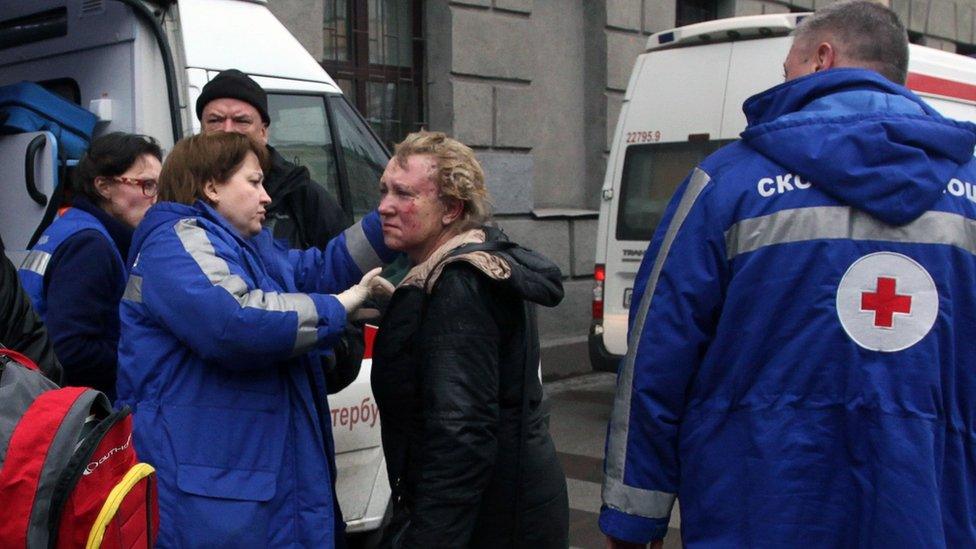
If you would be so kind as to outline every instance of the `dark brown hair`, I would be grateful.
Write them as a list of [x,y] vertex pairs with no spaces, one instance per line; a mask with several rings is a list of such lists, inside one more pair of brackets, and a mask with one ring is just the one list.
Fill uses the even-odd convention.
[[226,182],[240,167],[249,151],[256,155],[263,171],[269,172],[269,155],[266,147],[245,135],[231,132],[215,132],[210,134],[199,134],[180,140],[166,158],[160,175],[158,200],[187,204],[191,204],[198,199],[205,199],[204,189],[207,182],[212,181],[219,183]]
[[156,140],[149,136],[119,132],[113,132],[95,139],[88,150],[75,169],[74,174],[74,187],[77,192],[85,196],[95,204],[101,204],[105,199],[95,187],[95,179],[99,177],[116,177],[126,172],[144,155],[150,155],[161,161],[163,156]]

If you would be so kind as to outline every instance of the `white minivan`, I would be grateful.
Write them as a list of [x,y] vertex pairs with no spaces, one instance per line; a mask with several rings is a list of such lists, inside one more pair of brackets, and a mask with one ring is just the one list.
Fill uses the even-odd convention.
[[[618,120],[604,180],[598,226],[589,350],[593,368],[613,372],[627,349],[627,320],[634,281],[641,259],[675,189],[698,162],[723,145],[735,140],[747,125],[741,106],[748,97],[783,82],[783,62],[793,40],[789,35],[804,14],[780,14],[722,19],[673,29],[650,36],[644,53],[635,62]],[[976,59],[911,44],[908,86],[944,115],[955,119],[976,121]]]
[[[200,131],[194,108],[202,87],[222,69],[237,68],[253,77],[268,93],[271,120],[269,141],[287,159],[309,168],[313,179],[328,189],[350,217],[358,219],[378,204],[378,179],[389,157],[387,150],[330,77],[268,9],[265,0],[0,0],[0,86],[26,80],[40,84],[98,115],[95,136],[118,130],[155,136],[166,152],[180,137]],[[380,441],[380,426],[369,382],[372,360],[365,358],[357,380],[330,400],[337,456],[339,501],[351,533],[379,529],[391,496]],[[59,171],[56,137],[46,131],[0,137],[0,233],[13,262],[18,265],[25,255],[29,241],[56,206]],[[41,135],[41,149],[29,146]]]

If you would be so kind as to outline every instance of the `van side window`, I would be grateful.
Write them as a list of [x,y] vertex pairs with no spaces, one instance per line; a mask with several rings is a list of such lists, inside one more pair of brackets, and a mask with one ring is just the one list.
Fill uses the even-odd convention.
[[357,220],[377,207],[379,202],[379,180],[386,166],[389,156],[375,136],[369,131],[368,127],[342,96],[330,96],[340,146],[342,150],[342,160],[348,184],[348,189],[353,215]]
[[659,143],[629,146],[626,151],[621,184],[621,200],[617,218],[616,233],[617,240],[650,241],[665,209],[676,189],[698,163],[710,154],[732,140],[718,141],[665,143]]
[[337,165],[332,136],[328,123],[324,96],[315,95],[297,95],[272,93],[268,95],[268,105],[270,118],[274,121],[269,128],[269,144],[276,149],[286,160],[308,168],[313,180],[325,187],[332,197],[341,203]]

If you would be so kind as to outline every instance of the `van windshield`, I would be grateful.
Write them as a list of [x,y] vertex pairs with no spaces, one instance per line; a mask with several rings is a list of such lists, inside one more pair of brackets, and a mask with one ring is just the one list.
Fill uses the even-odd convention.
[[629,146],[626,151],[621,186],[621,197],[616,226],[616,240],[649,241],[662,217],[665,209],[676,189],[698,163],[714,151],[733,140],[646,144]]
[[288,161],[308,168],[312,179],[325,187],[332,197],[341,202],[336,157],[326,111],[325,98],[319,95],[290,95],[273,93],[268,95],[268,105],[270,118],[275,122],[269,126],[268,142]]
[[356,220],[377,207],[379,202],[379,180],[386,166],[389,156],[378,140],[369,130],[368,126],[352,107],[344,97],[337,95],[330,98],[339,135],[346,175],[349,185],[351,207]]
[[[357,220],[377,207],[379,199],[379,181],[389,156],[365,123],[341,95],[313,95],[270,93],[268,97],[269,114],[274,123],[269,126],[269,142],[286,160],[308,168],[312,179],[324,187]],[[331,107],[334,127],[330,127],[330,119],[327,107]],[[342,189],[341,178],[345,178],[347,188]],[[333,135],[338,135],[338,148],[334,142]]]

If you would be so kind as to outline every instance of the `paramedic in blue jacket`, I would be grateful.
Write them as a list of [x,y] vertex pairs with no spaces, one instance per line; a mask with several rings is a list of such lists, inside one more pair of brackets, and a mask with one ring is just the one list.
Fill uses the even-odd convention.
[[673,198],[647,252],[635,282],[628,353],[622,363],[608,437],[600,525],[611,547],[635,547],[663,539],[675,498],[679,498],[683,544],[698,547],[976,547],[976,284],[975,125],[945,119],[905,87],[908,51],[905,28],[888,8],[871,2],[857,1],[829,6],[801,23],[784,66],[787,81],[747,100],[744,107],[748,123],[741,140],[718,151],[696,167]]
[[264,147],[242,134],[217,132],[178,141],[165,163],[160,180],[160,202],[151,209],[134,236],[131,251],[133,267],[121,306],[119,402],[134,409],[134,442],[141,459],[157,467],[160,511],[159,547],[343,547],[344,527],[334,492],[334,451],[324,378],[317,353],[325,351],[343,330],[347,315],[364,301],[382,262],[394,256],[384,245],[378,214],[374,212],[329,242],[325,249],[281,250],[261,224],[270,200],[262,185],[268,158]]
[[37,312],[46,323],[56,354],[64,368],[64,386],[92,386],[114,399],[115,390],[119,333],[118,307],[126,284],[127,270],[125,261],[134,229],[155,200],[162,156],[159,145],[152,137],[115,132],[95,139],[75,170],[74,188],[75,194],[70,207],[51,224],[19,268],[20,278]]

